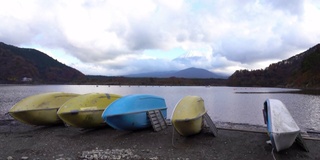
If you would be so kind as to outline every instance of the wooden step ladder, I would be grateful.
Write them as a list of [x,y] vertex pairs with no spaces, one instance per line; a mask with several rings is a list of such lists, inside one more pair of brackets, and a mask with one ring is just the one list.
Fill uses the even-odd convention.
[[151,110],[147,112],[147,114],[153,127],[154,131],[156,131],[157,132],[167,128],[167,125],[165,119],[162,114],[160,110]]
[[206,112],[203,116],[204,119],[206,123],[209,127],[211,131],[215,137],[218,135],[218,131],[215,125],[210,117]]

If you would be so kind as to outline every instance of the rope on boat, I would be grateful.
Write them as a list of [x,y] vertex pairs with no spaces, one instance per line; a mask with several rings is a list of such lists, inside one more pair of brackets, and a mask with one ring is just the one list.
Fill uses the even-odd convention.
[[175,146],[174,142],[174,138],[175,134],[174,134],[176,131],[174,127],[171,128],[173,128],[172,131],[172,146],[177,149],[187,149],[191,146],[185,147],[181,147]]
[[172,145],[174,148],[178,148],[174,145],[174,135],[175,129],[176,128],[172,127],[173,128],[172,133]]
[[271,153],[273,157],[274,160],[276,160],[274,153],[274,148],[272,146],[272,150]]

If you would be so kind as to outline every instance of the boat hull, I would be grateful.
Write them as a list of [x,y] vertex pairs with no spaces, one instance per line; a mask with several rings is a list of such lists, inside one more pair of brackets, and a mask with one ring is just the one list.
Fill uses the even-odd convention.
[[206,112],[204,105],[204,102],[202,98],[198,96],[187,96],[183,98],[177,103],[172,116],[172,123],[175,129],[180,135],[184,136],[188,136],[192,135],[197,134],[202,131],[203,121],[203,116]]
[[114,128],[118,130],[136,130],[151,127],[151,123],[146,113],[151,110],[160,110],[165,119],[167,116],[167,108],[164,99],[160,97],[151,95],[139,94],[134,95],[129,95],[121,98],[109,105],[105,110],[102,115],[102,117],[107,124]]
[[102,127],[107,125],[103,120],[101,116],[106,107],[114,101],[120,98],[122,96],[114,94],[96,93],[88,93],[90,94],[86,94],[82,95],[70,100],[61,106],[57,113],[60,118],[61,119],[68,125],[75,127],[82,128],[91,128]]
[[282,102],[276,99],[267,99],[264,103],[264,111],[265,123],[267,124],[268,134],[269,134],[272,145],[278,152],[285,149],[289,148],[295,141],[297,137],[300,132],[300,129],[292,117],[290,113]]
[[[118,130],[137,130],[146,128],[151,127],[151,123],[147,115],[146,111],[143,111],[138,113],[134,113],[119,115],[109,116],[108,119],[108,124],[114,128]],[[161,111],[162,115],[165,115],[166,113],[166,109],[163,109],[159,111]],[[121,122],[123,123],[118,123]]]
[[11,112],[10,115],[15,119],[21,122],[32,125],[49,125],[62,124],[62,122],[60,118],[58,117],[56,113],[58,109],[47,109],[45,110],[31,110],[25,111]]
[[79,96],[79,94],[70,93],[54,92],[50,92],[52,93],[46,93],[30,96],[22,100],[17,103],[9,110],[9,114],[15,119],[21,122],[32,125],[50,125],[63,124],[62,120],[58,117],[57,112],[61,105],[65,103],[67,101],[77,96]]

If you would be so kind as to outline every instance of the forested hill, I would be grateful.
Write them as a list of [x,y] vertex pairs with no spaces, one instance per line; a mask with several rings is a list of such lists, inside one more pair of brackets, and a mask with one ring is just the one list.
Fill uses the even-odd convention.
[[77,70],[66,65],[61,63],[47,55],[37,50],[33,49],[20,48],[0,42],[0,83],[21,83],[22,81],[26,82],[39,83],[66,83],[74,81],[78,81],[84,78],[86,76]]
[[264,69],[248,71],[249,70],[238,70],[228,78],[228,85],[233,86],[251,86],[274,87],[285,87],[308,88],[320,88],[320,43],[306,51],[290,58],[270,65]]

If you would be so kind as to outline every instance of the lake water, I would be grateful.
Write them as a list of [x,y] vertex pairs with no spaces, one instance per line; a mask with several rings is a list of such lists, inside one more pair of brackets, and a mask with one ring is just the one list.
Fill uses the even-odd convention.
[[0,119],[8,118],[5,115],[14,104],[26,97],[40,93],[51,92],[67,92],[83,94],[95,92],[120,94],[124,96],[130,94],[151,94],[163,97],[166,101],[168,109],[168,118],[171,118],[172,112],[176,104],[182,97],[189,95],[196,95],[202,97],[209,115],[210,115],[214,122],[229,122],[233,123],[257,125],[265,126],[262,114],[263,102],[268,98],[280,99],[286,106],[302,130],[320,130],[320,95],[297,94],[291,91],[299,91],[295,89],[273,88],[227,87],[215,87],[193,86],[132,86],[82,85],[0,85]]

